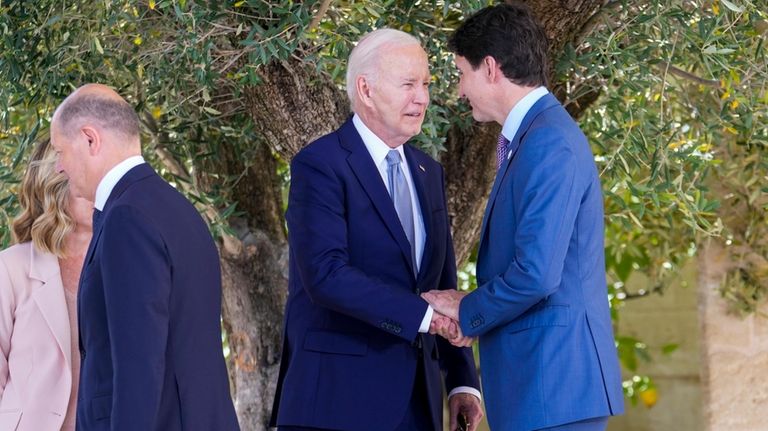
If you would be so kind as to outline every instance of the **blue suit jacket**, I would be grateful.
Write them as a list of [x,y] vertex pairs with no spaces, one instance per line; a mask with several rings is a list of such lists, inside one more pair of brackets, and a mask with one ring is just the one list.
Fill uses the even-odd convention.
[[163,180],[145,163],[130,170],[115,186],[94,229],[93,237],[86,257],[78,294],[78,311],[80,334],[81,368],[76,421],[78,430],[239,430],[229,390],[227,373],[222,352],[220,320],[221,288],[218,253],[206,225],[192,205],[178,192]]
[[273,414],[273,425],[325,428],[337,430],[392,431],[403,418],[411,396],[418,360],[424,360],[431,411],[436,418],[441,418],[442,404],[440,368],[444,373],[448,391],[458,386],[479,387],[471,350],[456,348],[428,334],[419,336],[418,329],[428,306],[418,293],[436,288],[451,289],[456,287],[456,272],[445,199],[442,167],[428,156],[406,144],[404,150],[421,206],[426,232],[426,243],[419,273],[415,276],[410,257],[410,247],[384,183],[353,123],[350,119],[340,129],[313,142],[297,154],[291,164],[291,185],[287,215],[290,250],[289,296],[286,307],[283,354]]
[[463,299],[460,309],[460,324],[465,335],[479,336],[486,408],[491,429],[523,431],[621,413],[623,404],[619,365],[612,332],[605,279],[603,209],[601,189],[593,157],[586,138],[569,115],[550,93],[534,104],[523,120],[519,130],[510,143],[512,157],[500,166],[488,203],[482,227],[477,266],[478,289]]

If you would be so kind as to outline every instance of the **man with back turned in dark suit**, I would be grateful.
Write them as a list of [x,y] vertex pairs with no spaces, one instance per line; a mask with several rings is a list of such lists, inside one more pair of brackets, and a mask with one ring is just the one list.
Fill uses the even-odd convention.
[[73,192],[95,202],[93,236],[86,256],[78,293],[78,311],[81,366],[76,425],[78,430],[136,430],[159,431],[196,430],[239,430],[231,398],[221,344],[220,310],[221,286],[218,252],[205,223],[192,205],[177,191],[160,177],[141,157],[138,117],[130,105],[108,86],[89,84],[76,90],[56,109],[51,126],[51,142],[57,153],[58,169],[67,175]]
[[453,346],[434,332],[450,336],[452,322],[431,309],[418,293],[433,289],[456,289],[456,271],[446,204],[442,166],[405,142],[420,132],[429,99],[430,76],[426,54],[414,37],[399,31],[383,28],[366,35],[349,55],[347,89],[355,115],[334,132],[318,139],[299,152],[291,163],[291,185],[287,215],[290,250],[289,296],[286,307],[283,354],[273,414],[273,424],[283,431],[316,429],[360,431],[442,430],[441,369],[449,399],[451,430],[456,429],[459,416],[466,417],[473,431],[482,416],[479,386],[471,349]]

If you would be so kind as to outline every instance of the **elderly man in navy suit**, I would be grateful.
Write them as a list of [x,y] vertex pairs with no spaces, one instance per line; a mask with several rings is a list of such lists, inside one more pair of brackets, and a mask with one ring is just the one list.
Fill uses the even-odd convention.
[[430,78],[426,54],[414,37],[399,31],[383,28],[364,36],[350,55],[346,85],[355,115],[336,131],[318,139],[299,152],[290,164],[292,177],[287,216],[290,250],[289,295],[286,308],[283,353],[272,422],[283,431],[315,429],[361,431],[442,430],[442,375],[449,395],[451,429],[457,429],[459,418],[467,419],[473,431],[482,415],[478,380],[471,349],[454,347],[434,332],[451,337],[451,321],[433,310],[418,294],[431,289],[456,289],[456,272],[444,188],[444,175],[440,164],[405,142],[420,132],[429,99],[428,89]]
[[220,319],[221,285],[218,253],[205,223],[192,205],[177,191],[160,177],[141,157],[138,118],[132,107],[113,90],[103,85],[89,84],[76,90],[56,109],[51,126],[51,142],[57,153],[59,169],[65,173],[74,192],[94,202],[93,236],[85,260],[78,292],[78,311],[81,366],[76,425],[78,430],[145,430],[149,431],[218,430],[239,430],[231,398],[222,350]]

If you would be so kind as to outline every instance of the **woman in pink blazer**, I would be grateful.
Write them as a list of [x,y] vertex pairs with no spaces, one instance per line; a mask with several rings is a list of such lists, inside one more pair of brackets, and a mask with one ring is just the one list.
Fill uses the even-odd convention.
[[92,202],[70,195],[65,176],[55,171],[54,152],[46,140],[36,147],[22,182],[19,197],[21,212],[11,226],[16,245],[0,252],[0,431],[37,431],[74,430],[79,369],[78,332],[76,298],[80,272],[91,235]]

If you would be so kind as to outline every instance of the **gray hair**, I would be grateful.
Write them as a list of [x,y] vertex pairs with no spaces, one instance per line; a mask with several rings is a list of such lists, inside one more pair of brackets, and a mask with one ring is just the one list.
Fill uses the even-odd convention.
[[140,132],[139,119],[135,111],[126,101],[94,95],[78,95],[62,105],[58,114],[62,129],[65,133],[70,134],[73,120],[88,119],[97,122],[101,127],[119,132],[128,137],[138,137]]
[[415,45],[422,46],[418,39],[411,35],[402,31],[388,28],[382,28],[371,32],[364,36],[357,44],[350,54],[348,61],[346,77],[346,90],[353,109],[354,111],[357,97],[356,80],[361,75],[367,75],[370,80],[375,80],[378,73],[378,59],[382,48],[386,46],[391,47],[398,47]]

